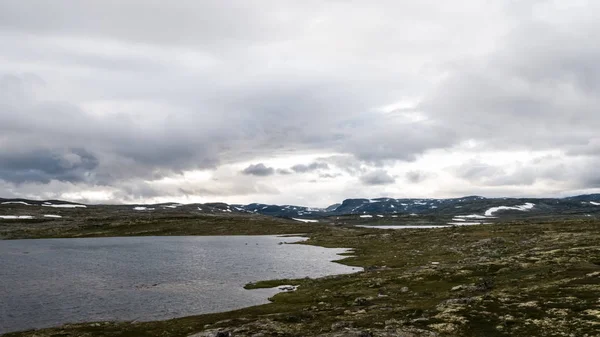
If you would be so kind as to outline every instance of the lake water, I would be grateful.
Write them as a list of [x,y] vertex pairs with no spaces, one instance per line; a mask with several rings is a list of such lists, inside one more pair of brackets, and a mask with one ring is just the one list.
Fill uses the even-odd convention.
[[116,320],[125,321],[138,320],[142,321],[155,320],[236,309],[268,302],[267,298],[277,293],[277,289],[244,290],[242,286],[250,282],[272,279],[314,277],[355,272],[361,269],[330,262],[339,258],[344,249],[333,249],[304,245],[278,244],[294,242],[302,239],[270,236],[215,236],[211,237],[139,237],[60,239],[0,241],[0,334],[12,331],[55,326],[75,322]]

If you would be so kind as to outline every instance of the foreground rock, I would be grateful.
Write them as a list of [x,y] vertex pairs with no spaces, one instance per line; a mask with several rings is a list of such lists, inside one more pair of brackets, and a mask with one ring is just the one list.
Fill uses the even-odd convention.
[[[227,329],[210,329],[200,333],[187,336],[189,337],[255,337],[295,335],[299,330],[292,325],[266,319],[257,321],[233,328]],[[333,324],[330,332],[322,332],[317,336],[330,337],[373,337],[377,336],[396,337],[436,337],[440,335],[434,332],[415,328],[400,328],[393,322],[383,328],[366,330],[353,327],[351,322],[339,322]]]

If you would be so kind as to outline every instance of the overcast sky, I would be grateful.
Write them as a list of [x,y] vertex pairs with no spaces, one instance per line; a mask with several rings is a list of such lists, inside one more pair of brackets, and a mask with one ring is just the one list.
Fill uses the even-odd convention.
[[352,197],[451,197],[476,194],[486,196],[559,196],[600,191],[600,43],[600,1],[556,0],[381,0],[377,1],[331,0],[225,0],[113,0],[91,1],[2,0],[0,10],[0,196],[66,200],[95,203],[190,202],[268,203],[324,206]]

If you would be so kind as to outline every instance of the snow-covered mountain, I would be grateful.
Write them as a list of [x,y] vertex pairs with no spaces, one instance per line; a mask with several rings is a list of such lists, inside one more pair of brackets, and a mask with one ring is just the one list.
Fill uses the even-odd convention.
[[477,196],[469,196],[460,198],[442,199],[406,199],[387,198],[365,199],[348,199],[325,208],[316,208],[292,205],[277,205],[253,203],[245,205],[220,203],[188,204],[168,203],[148,205],[86,205],[57,200],[38,201],[23,199],[0,199],[0,214],[9,208],[23,207],[64,208],[82,208],[111,207],[125,211],[129,210],[143,212],[158,212],[215,213],[246,213],[289,218],[315,219],[333,216],[350,215],[426,215],[446,216],[459,219],[480,217],[481,219],[523,214],[540,216],[561,214],[566,215],[581,215],[585,216],[595,214],[600,215],[600,194],[592,194],[561,198],[488,198]]

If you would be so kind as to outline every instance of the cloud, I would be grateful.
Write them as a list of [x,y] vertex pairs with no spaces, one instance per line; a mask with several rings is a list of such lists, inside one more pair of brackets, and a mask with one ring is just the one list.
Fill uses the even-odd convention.
[[320,174],[319,176],[320,178],[331,179],[336,178],[341,176],[342,175],[338,173],[336,174],[330,174],[326,173],[324,174]]
[[386,171],[382,170],[375,170],[360,177],[360,179],[364,184],[369,185],[386,185],[395,183],[395,178],[387,173]]
[[243,174],[248,175],[260,176],[263,177],[272,175],[276,172],[274,168],[265,166],[262,162],[258,164],[253,164],[245,168],[242,172]]
[[465,162],[458,166],[453,168],[454,174],[459,177],[463,179],[471,181],[476,180],[480,180],[492,178],[498,176],[502,175],[506,172],[500,167],[496,166],[485,163],[478,160],[471,160]]
[[60,152],[54,151],[37,150],[30,152],[8,152],[0,151],[0,180],[19,184],[26,182],[48,183],[52,180],[68,182],[82,182],[92,180],[92,174],[99,164],[97,158],[92,154],[83,149],[69,149]]
[[303,164],[298,164],[291,167],[291,170],[297,173],[304,173],[311,172],[317,170],[325,170],[329,168],[329,166],[327,163],[319,162],[314,162],[312,163],[307,165]]
[[[563,188],[597,186],[591,166],[600,156],[599,127],[600,47],[588,41],[599,29],[600,4],[594,2],[524,1],[501,0],[485,4],[478,0],[443,2],[432,0],[383,0],[375,4],[348,1],[306,2],[259,0],[236,6],[218,1],[181,1],[171,6],[157,0],[137,0],[92,2],[62,1],[28,3],[9,0],[0,2],[0,43],[4,46],[0,74],[0,195],[17,192],[89,198],[128,200],[132,198],[189,197],[194,193],[216,195],[220,187],[248,198],[274,195],[273,186],[293,186],[297,191],[306,181],[300,173],[314,172],[325,179],[304,189],[302,197],[309,201],[316,191],[332,200],[343,193],[336,187],[354,179],[379,188],[346,190],[350,194],[381,190],[381,185],[396,183],[399,193],[418,184],[444,185],[436,194],[466,188],[497,193],[505,186],[518,186],[534,194],[549,190],[542,183]],[[188,188],[180,184],[167,185],[164,181],[189,179],[186,175],[197,171],[207,176],[235,166],[228,178],[232,184],[254,184],[240,188],[207,179],[203,188]],[[469,154],[555,151],[555,159],[516,165],[509,155],[500,160],[478,160]],[[444,152],[465,160],[437,165]],[[241,163],[262,163],[263,167],[247,167],[248,174],[238,174]],[[96,13],[103,20],[80,20],[88,13]],[[563,163],[582,163],[578,169]],[[551,173],[555,168],[572,174]],[[301,154],[310,159],[290,159]]]
[[595,112],[600,100],[595,93],[600,86],[600,65],[595,61],[600,55],[600,46],[586,43],[590,33],[600,28],[596,15],[590,13],[600,9],[600,4],[594,3],[564,7],[541,1],[533,9],[542,14],[530,17],[520,22],[501,42],[501,46],[487,57],[474,59],[449,68],[447,78],[420,104],[419,109],[432,118],[455,130],[460,130],[460,138],[481,140],[489,149],[558,149],[580,153],[597,149],[599,138],[595,131],[600,125],[600,115]]
[[415,184],[420,183],[431,177],[431,175],[429,172],[419,171],[413,170],[415,171],[410,171],[406,173],[406,179],[411,183]]

